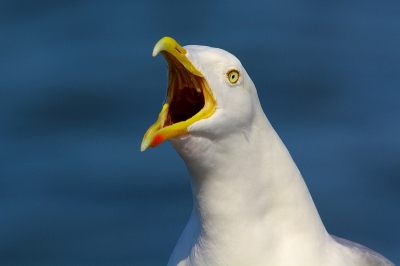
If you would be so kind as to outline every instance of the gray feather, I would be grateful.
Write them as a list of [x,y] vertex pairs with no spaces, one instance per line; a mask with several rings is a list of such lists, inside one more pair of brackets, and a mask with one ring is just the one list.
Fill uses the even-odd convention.
[[390,261],[380,254],[366,247],[354,242],[341,238],[331,235],[334,240],[338,243],[347,248],[346,250],[353,259],[354,259],[355,265],[382,266],[395,266],[395,264]]

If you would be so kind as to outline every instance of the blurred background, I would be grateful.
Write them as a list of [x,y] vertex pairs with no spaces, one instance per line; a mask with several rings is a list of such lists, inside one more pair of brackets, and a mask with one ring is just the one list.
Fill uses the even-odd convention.
[[361,243],[400,265],[400,2],[396,0],[370,1],[317,1],[313,0],[255,1],[103,1],[33,1],[1,0],[0,5],[0,265],[165,265],[189,217],[192,206],[189,178],[184,164],[168,142],[141,154],[140,145],[144,133],[157,117],[167,89],[167,64],[161,56],[151,58],[152,47],[163,35],[173,36],[181,45],[198,44],[223,48],[239,58],[256,85],[265,112],[291,153],[304,177],[329,233]]

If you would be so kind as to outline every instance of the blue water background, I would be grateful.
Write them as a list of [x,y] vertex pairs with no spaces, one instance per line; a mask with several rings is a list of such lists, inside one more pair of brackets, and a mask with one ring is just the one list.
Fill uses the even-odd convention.
[[142,154],[139,150],[142,137],[146,130],[156,119],[165,95],[167,80],[166,61],[160,56],[151,58],[152,47],[163,36],[170,35],[183,45],[198,44],[223,48],[239,58],[256,85],[265,112],[291,153],[304,177],[326,227],[330,233],[361,243],[381,253],[400,265],[400,2],[396,0],[370,1],[318,1],[312,0],[252,1],[32,1],[2,0],[0,4],[0,265],[165,265],[174,246],[189,217],[192,205],[188,175],[184,164],[167,142]]

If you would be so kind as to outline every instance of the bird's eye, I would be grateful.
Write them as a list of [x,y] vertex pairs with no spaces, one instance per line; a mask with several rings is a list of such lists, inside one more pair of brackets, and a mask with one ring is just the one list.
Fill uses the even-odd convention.
[[235,84],[238,81],[239,77],[239,71],[234,69],[227,71],[227,77],[229,81],[231,84]]

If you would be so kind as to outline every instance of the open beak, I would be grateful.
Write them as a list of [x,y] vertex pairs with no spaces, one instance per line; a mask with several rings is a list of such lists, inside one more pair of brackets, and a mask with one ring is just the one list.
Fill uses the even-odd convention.
[[149,147],[155,147],[165,140],[179,136],[188,133],[188,127],[197,121],[210,117],[214,113],[216,106],[216,102],[208,85],[201,72],[195,68],[186,55],[187,51],[182,47],[173,39],[169,37],[164,37],[154,46],[153,55],[154,56],[161,52],[167,61],[169,69],[169,78],[167,96],[164,104],[156,122],[148,129],[144,136],[141,146],[141,151],[145,150]]

